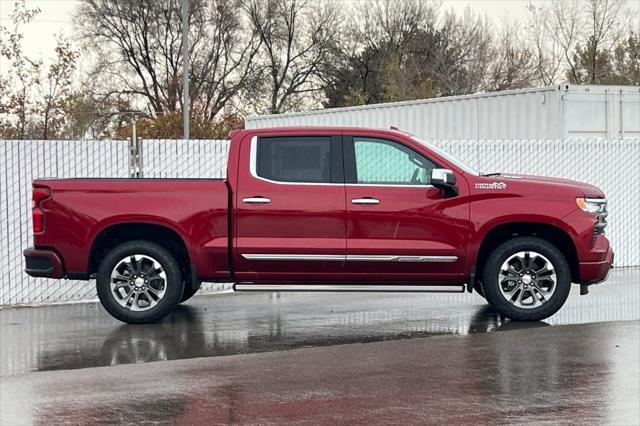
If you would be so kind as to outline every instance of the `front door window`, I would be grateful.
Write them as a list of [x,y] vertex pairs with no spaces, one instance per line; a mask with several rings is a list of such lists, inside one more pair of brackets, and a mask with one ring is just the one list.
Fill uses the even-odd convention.
[[356,183],[361,184],[388,185],[429,185],[430,170],[436,167],[431,161],[409,148],[395,142],[379,139],[354,137]]

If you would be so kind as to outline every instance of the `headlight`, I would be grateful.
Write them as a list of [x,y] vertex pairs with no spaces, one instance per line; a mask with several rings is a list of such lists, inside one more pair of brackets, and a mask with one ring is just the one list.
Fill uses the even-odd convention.
[[600,214],[606,211],[607,200],[603,198],[577,198],[576,201],[577,205],[584,211],[588,213]]

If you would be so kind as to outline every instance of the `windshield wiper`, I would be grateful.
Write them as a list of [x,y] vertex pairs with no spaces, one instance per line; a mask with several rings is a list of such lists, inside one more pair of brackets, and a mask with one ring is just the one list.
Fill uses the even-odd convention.
[[492,177],[501,175],[501,172],[493,172],[491,173],[480,173],[480,176],[488,177]]

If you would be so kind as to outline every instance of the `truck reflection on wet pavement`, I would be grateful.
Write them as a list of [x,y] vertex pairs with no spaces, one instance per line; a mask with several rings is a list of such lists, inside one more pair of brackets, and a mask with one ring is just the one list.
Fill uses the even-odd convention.
[[608,283],[593,287],[589,296],[580,298],[576,286],[563,310],[543,323],[516,323],[501,319],[476,295],[330,294],[261,294],[200,296],[193,299],[159,324],[134,326],[117,323],[95,303],[1,310],[1,347],[0,424],[70,422],[76,423],[162,421],[186,423],[304,421],[314,423],[359,422],[483,422],[500,423],[537,422],[640,423],[640,269],[614,270]]

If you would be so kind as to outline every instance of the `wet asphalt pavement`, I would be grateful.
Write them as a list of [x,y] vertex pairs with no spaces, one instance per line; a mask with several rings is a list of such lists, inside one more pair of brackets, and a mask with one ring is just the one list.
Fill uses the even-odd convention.
[[175,422],[180,423],[280,423],[284,422],[329,423],[541,423],[640,424],[640,269],[615,270],[607,283],[592,287],[590,295],[580,297],[577,285],[562,310],[544,322],[516,323],[498,317],[478,295],[301,293],[297,294],[226,294],[195,297],[158,325],[126,326],[111,318],[97,303],[87,303],[0,310],[0,424],[51,423]]

